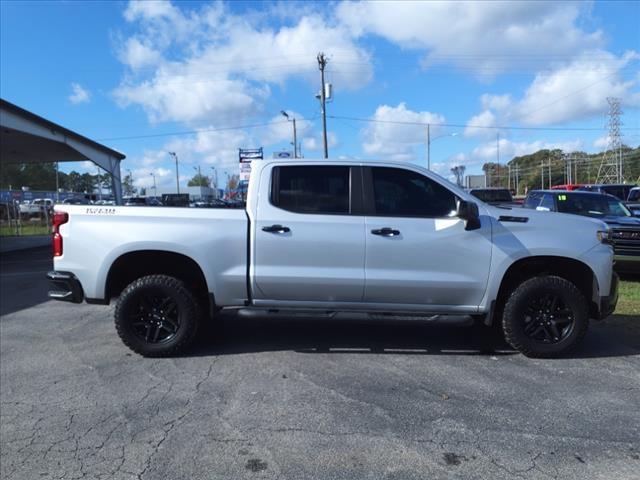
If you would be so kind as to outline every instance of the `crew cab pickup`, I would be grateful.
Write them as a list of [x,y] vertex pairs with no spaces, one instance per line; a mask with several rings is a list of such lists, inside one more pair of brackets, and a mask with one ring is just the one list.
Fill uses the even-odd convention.
[[600,219],[489,206],[430,171],[408,163],[298,160],[254,160],[245,209],[217,209],[56,205],[54,217],[54,271],[48,273],[51,299],[106,304],[116,297],[115,326],[125,345],[144,356],[167,356],[185,351],[196,337],[199,323],[215,318],[222,309],[238,309],[248,314],[267,310],[278,315],[360,311],[374,318],[443,320],[466,315],[481,324],[498,326],[513,347],[528,356],[548,357],[559,356],[575,346],[586,333],[590,319],[603,319],[614,310],[617,299],[617,278],[612,270],[613,254],[607,227]]

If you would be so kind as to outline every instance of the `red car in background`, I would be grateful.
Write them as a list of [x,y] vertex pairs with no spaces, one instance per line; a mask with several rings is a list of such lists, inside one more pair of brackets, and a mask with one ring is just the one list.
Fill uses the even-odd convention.
[[577,190],[584,186],[584,184],[565,184],[563,185],[556,185],[551,187],[551,190],[561,190],[572,191]]

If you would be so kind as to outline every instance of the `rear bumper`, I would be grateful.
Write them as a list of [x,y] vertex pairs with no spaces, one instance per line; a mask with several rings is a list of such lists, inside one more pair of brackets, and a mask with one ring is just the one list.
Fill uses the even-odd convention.
[[57,271],[51,271],[46,274],[46,276],[49,281],[50,289],[48,293],[49,298],[62,301],[66,301],[74,303],[82,303],[84,296],[82,287],[80,283],[73,273]]
[[618,288],[619,280],[618,275],[614,272],[612,276],[610,294],[606,296],[600,296],[600,307],[599,318],[603,319],[607,317],[613,313],[616,307],[618,299]]

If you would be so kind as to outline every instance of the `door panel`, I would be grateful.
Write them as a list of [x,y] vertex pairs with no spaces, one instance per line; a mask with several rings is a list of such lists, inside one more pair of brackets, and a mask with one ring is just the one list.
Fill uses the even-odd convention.
[[[417,172],[406,169],[383,167],[373,167],[365,171],[364,190],[368,201],[365,207],[369,215],[365,219],[366,242],[365,267],[365,301],[379,303],[397,303],[448,306],[476,306],[480,304],[487,285],[491,253],[491,226],[489,218],[481,218],[481,229],[465,231],[465,222],[455,216],[456,196],[443,185]],[[392,236],[383,233],[393,232]]]
[[[270,195],[271,201],[260,201],[253,230],[254,244],[254,297],[259,300],[334,302],[362,302],[364,288],[364,217],[351,214],[352,201],[343,202],[344,186],[340,178],[340,172],[316,170],[308,173],[309,181],[305,180],[306,173],[300,170],[292,171],[280,171],[280,196],[274,200],[274,195],[261,188],[261,194]],[[260,185],[270,185],[272,169],[264,169]],[[353,175],[349,167],[338,167],[347,171],[348,190]],[[336,213],[322,214],[324,210],[331,210]],[[324,176],[326,181],[318,181]]]
[[[466,231],[463,220],[456,218],[447,219],[366,217],[366,233],[365,298],[366,302],[436,305],[479,305],[486,289],[491,254],[490,227],[488,219],[481,219],[482,226],[480,230]],[[370,231],[387,227],[399,231],[399,235],[390,237],[371,234]]]

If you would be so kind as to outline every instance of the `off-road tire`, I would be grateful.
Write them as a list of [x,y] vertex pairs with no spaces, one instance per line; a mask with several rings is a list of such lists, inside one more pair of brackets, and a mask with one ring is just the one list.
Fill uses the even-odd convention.
[[[506,341],[514,348],[529,357],[540,358],[553,358],[565,355],[577,346],[583,339],[588,329],[589,323],[588,304],[586,298],[574,284],[564,278],[546,275],[530,278],[519,285],[510,295],[505,304],[502,322],[502,326]],[[558,296],[564,304],[572,313],[573,325],[564,338],[556,343],[542,343],[529,337],[525,332],[526,309],[530,302],[543,295],[549,294]]]
[[[118,334],[125,345],[135,352],[146,357],[160,357],[173,356],[185,351],[195,340],[200,320],[203,315],[199,304],[191,290],[179,279],[164,275],[150,275],[138,279],[128,285],[120,295],[115,308],[115,326]],[[161,343],[149,343],[136,334],[133,324],[132,315],[136,315],[135,311],[143,297],[147,298],[159,295],[169,297],[175,302],[177,316],[179,320],[177,330],[173,337]]]

